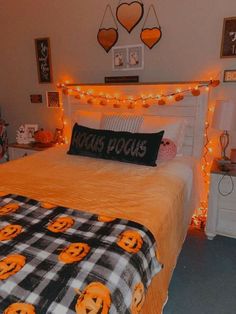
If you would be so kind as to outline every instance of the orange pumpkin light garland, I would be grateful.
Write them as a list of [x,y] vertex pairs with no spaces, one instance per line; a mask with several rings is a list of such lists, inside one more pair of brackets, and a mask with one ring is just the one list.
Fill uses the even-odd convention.
[[15,254],[16,255],[12,254],[14,255],[9,255],[0,261],[0,280],[4,280],[20,271],[24,266],[25,264],[26,259],[24,256]]
[[75,309],[77,314],[89,314],[87,313],[96,314],[108,314],[111,304],[111,298],[109,289],[106,286],[99,282],[93,282],[88,285],[80,295],[77,301]]
[[49,230],[52,232],[57,233],[64,232],[71,227],[74,223],[74,219],[68,216],[64,217],[59,217],[50,223],[47,228]]
[[143,242],[143,240],[141,236],[137,231],[133,230],[126,230],[120,234],[117,244],[119,246],[126,251],[130,253],[137,253],[141,249]]
[[13,303],[6,309],[5,309],[3,314],[36,314],[35,307],[33,305],[25,303]]
[[0,229],[0,241],[6,241],[14,238],[22,232],[22,227],[23,226],[10,224]]
[[19,205],[15,203],[10,203],[5,205],[1,207],[0,208],[0,216],[9,215],[7,214],[13,213],[19,209]]
[[84,257],[86,257],[90,250],[90,248],[88,244],[84,243],[72,243],[62,251],[58,257],[59,261],[64,262],[62,263],[70,264],[72,263],[81,261]]

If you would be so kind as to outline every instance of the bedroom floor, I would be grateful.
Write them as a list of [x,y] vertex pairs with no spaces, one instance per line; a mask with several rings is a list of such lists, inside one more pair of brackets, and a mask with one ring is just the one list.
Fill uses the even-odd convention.
[[203,231],[190,227],[188,235],[179,258],[171,283],[169,291],[169,300],[164,310],[163,314],[217,314],[236,314],[236,239],[220,236],[216,236],[213,241],[208,241]]

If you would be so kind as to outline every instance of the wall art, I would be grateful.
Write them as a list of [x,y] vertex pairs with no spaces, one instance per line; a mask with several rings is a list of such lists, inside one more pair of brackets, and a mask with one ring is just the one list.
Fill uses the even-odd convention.
[[223,24],[222,40],[221,47],[221,58],[229,58],[236,57],[236,17],[228,17],[230,18],[225,18]]
[[127,45],[129,46],[124,46],[116,47],[112,48],[112,64],[113,70],[136,70],[143,69],[144,65],[144,49],[143,45]]
[[[118,39],[118,27],[110,5],[107,5],[101,22],[97,36],[97,39],[99,43],[105,50],[108,53],[113,46],[115,45]],[[116,27],[110,27],[106,28],[103,26],[105,17],[106,17],[109,13],[114,22],[114,26]]]
[[224,72],[224,76],[223,81],[226,82],[236,82],[236,70],[225,70]]
[[50,108],[59,108],[60,106],[60,95],[58,91],[48,91],[47,93],[46,91],[47,106]]
[[[160,40],[162,36],[161,26],[160,25],[157,15],[154,5],[150,5],[148,12],[143,25],[141,33],[140,32],[140,37],[143,43],[150,49],[152,49]],[[151,13],[154,15],[154,19],[155,19],[157,23],[158,24],[152,27],[146,27],[147,22],[148,24],[150,23],[149,20]]]
[[123,2],[119,1],[119,4],[116,10],[116,16],[119,23],[130,33],[141,20],[143,16],[144,12],[144,8],[141,0],[139,1],[134,1],[130,3]]
[[52,83],[52,76],[51,57],[50,46],[50,42],[49,38],[39,38],[35,40],[36,59],[38,72],[38,77],[39,83]]

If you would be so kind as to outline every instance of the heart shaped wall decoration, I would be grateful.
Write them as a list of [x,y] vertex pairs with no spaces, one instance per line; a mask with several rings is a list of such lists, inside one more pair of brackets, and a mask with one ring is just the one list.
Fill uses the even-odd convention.
[[116,43],[118,39],[118,34],[117,29],[113,28],[107,28],[109,29],[103,28],[98,30],[97,39],[99,43],[105,50],[108,53],[110,50]]
[[151,49],[158,43],[161,38],[162,35],[161,28],[157,27],[152,27],[154,28],[148,28],[142,29],[140,36],[143,43],[150,49]]
[[122,26],[130,33],[138,23],[139,23],[143,16],[144,11],[143,4],[143,3],[136,1],[134,1],[130,3],[122,3],[117,7],[116,11],[116,15],[117,19]]

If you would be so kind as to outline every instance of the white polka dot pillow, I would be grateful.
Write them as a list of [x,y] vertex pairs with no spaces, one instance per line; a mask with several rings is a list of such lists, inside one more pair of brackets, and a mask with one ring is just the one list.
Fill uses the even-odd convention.
[[163,138],[161,142],[161,143],[158,154],[158,160],[161,161],[167,161],[172,159],[176,156],[177,152],[177,147],[175,143],[170,139],[166,138]]

